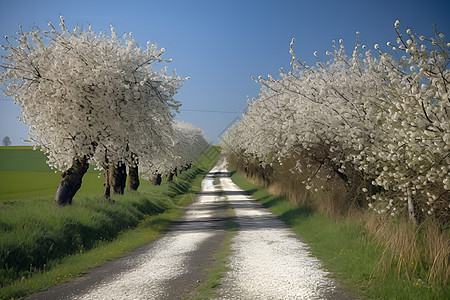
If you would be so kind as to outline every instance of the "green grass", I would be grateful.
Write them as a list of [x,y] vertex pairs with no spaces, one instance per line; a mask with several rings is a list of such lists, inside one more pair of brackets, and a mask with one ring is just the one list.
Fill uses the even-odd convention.
[[0,147],[0,171],[23,171],[44,172],[48,172],[52,171],[46,163],[46,157],[44,153],[38,150],[33,151],[32,147],[23,146],[23,147],[15,146],[17,147]]
[[[42,152],[38,150],[33,150],[32,146],[10,146],[6,147],[0,147],[0,208],[7,203],[12,203],[18,200],[39,196],[51,196],[53,197],[60,180],[61,172],[52,170],[46,163],[46,155]],[[74,201],[80,196],[92,194],[101,194],[103,189],[104,176],[94,169],[91,165],[88,171],[83,178],[83,183],[81,188],[78,192]]]
[[[54,172],[46,163],[47,157],[44,153],[39,150],[39,146],[35,151],[32,146],[6,146],[0,147],[0,171],[14,171],[37,172]],[[88,172],[94,173],[98,173],[98,171],[94,170],[94,166],[90,166]]]
[[[214,165],[220,150],[214,146],[207,153],[200,157],[196,165],[170,182],[164,180],[162,186],[156,186],[143,179],[138,192],[128,192],[124,195],[113,195],[114,204],[106,201],[101,197],[102,181],[98,182],[89,176],[83,179],[84,194],[81,190],[70,207],[57,207],[53,205],[53,197],[56,186],[38,190],[18,191],[11,188],[10,193],[15,197],[9,197],[2,189],[0,208],[0,299],[9,299],[13,297],[21,297],[46,288],[51,285],[65,281],[86,271],[87,269],[127,253],[131,250],[152,240],[173,221],[180,217],[183,211],[180,207],[191,203],[200,187],[201,179]],[[28,180],[46,182],[51,172],[21,172],[29,175]],[[41,193],[43,196],[30,196]]]
[[232,243],[232,239],[238,232],[239,228],[239,224],[234,221],[233,216],[235,216],[234,211],[228,203],[227,215],[228,217],[226,224],[226,233],[221,245],[216,253],[214,253],[213,261],[207,269],[207,273],[204,282],[201,283],[197,289],[197,295],[192,299],[210,299],[215,298],[218,296],[216,292],[218,287],[220,286],[220,281],[229,269],[228,265],[230,261],[230,256],[232,253],[231,247]]
[[[6,171],[0,171],[0,204],[10,202],[15,202],[16,200],[25,199],[38,196],[49,196],[54,197],[55,192],[61,177],[61,173],[47,172]],[[74,201],[82,195],[95,194],[101,194],[103,190],[103,186],[104,178],[102,174],[99,179],[99,174],[93,173],[86,173],[83,178],[83,182],[82,186],[76,195]]]
[[334,275],[346,288],[363,297],[371,299],[450,299],[450,290],[448,286],[442,288],[432,289],[416,278],[398,277],[398,273],[395,267],[391,269],[386,273],[382,272],[379,263],[381,261],[383,248],[377,245],[374,238],[360,225],[348,219],[337,221],[332,220],[307,206],[297,205],[292,203],[284,197],[271,195],[262,187],[249,183],[240,173],[233,173],[232,180],[243,189],[251,193],[253,198],[259,201],[273,213],[293,229],[296,234],[310,246],[312,254],[324,262],[324,268],[331,271]]

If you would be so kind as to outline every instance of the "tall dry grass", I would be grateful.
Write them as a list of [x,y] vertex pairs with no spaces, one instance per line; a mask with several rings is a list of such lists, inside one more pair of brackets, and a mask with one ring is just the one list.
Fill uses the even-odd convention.
[[384,247],[383,256],[378,267],[384,272],[395,267],[399,278],[404,277],[411,279],[418,278],[424,278],[430,286],[448,284],[450,272],[449,264],[450,248],[450,235],[448,231],[443,229],[441,224],[434,220],[428,220],[418,226],[411,226],[410,222],[404,219],[381,217],[372,213],[364,213],[364,219],[360,220],[376,238],[379,244]]

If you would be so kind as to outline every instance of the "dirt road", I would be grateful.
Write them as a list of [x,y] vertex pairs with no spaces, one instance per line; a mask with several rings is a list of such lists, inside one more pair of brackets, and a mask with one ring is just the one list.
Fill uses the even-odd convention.
[[221,287],[219,291],[220,299],[354,299],[340,289],[333,279],[329,278],[327,272],[321,269],[321,262],[315,258],[310,256],[307,245],[301,242],[292,230],[260,204],[254,200],[232,182],[231,177],[224,177],[220,179],[220,184],[231,206],[235,212],[239,226],[239,233],[233,238],[232,249],[233,253],[230,258],[229,271],[223,279]]
[[69,283],[53,287],[46,291],[32,295],[29,299],[179,299],[190,296],[204,276],[204,270],[210,264],[214,252],[218,250],[225,234],[227,200],[235,211],[236,219],[240,226],[238,234],[233,238],[232,245],[233,252],[230,258],[230,270],[223,279],[219,292],[219,299],[352,299],[341,291],[320,267],[320,262],[309,255],[308,249],[286,225],[253,200],[232,182],[226,170],[226,162],[222,158],[204,179],[202,183],[202,190],[195,203],[187,208],[183,219],[172,226],[169,232],[159,239],[140,248],[124,258],[113,261],[92,270],[85,275]]

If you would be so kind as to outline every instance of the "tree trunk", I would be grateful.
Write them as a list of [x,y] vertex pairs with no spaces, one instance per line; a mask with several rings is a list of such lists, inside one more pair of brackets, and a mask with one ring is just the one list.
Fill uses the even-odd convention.
[[169,182],[173,180],[174,173],[173,172],[169,173],[169,175],[167,177],[167,181],[169,181]]
[[103,195],[106,199],[110,199],[111,193],[112,192],[116,194],[123,194],[126,184],[126,179],[127,175],[126,171],[126,167],[123,163],[119,163],[115,165],[110,165],[106,167],[104,172],[105,176],[104,190]]
[[109,180],[109,168],[108,166],[104,168],[104,172],[105,180],[104,186],[103,197],[104,197],[109,200],[110,199],[111,191],[111,186]]
[[112,189],[113,193],[118,194],[124,194],[124,190],[126,185],[126,179],[127,175],[126,170],[126,165],[123,165],[125,164],[119,162],[118,164],[114,165],[109,165],[109,170],[108,175],[109,179],[109,183]]
[[74,196],[81,186],[82,182],[82,178],[87,171],[89,166],[87,157],[79,158],[77,157],[73,159],[72,166],[61,174],[61,180],[59,185],[56,191],[55,198],[55,205],[71,205]]
[[177,174],[177,168],[175,168],[175,170],[169,174],[168,179],[168,181],[172,181],[174,176]]
[[137,165],[135,166],[129,166],[129,177],[128,186],[129,190],[134,190],[135,192],[138,188],[140,183],[139,180],[138,166]]
[[333,167],[332,167],[334,172],[347,184],[348,182],[348,176],[345,174],[339,171],[339,167],[334,164],[333,163]]
[[272,179],[273,169],[268,163],[263,170],[264,174],[265,182],[266,180],[266,185],[268,186],[272,183]]
[[412,197],[412,193],[410,187],[407,188],[407,192],[408,210],[409,220],[414,224],[416,224],[416,219],[414,211],[414,205]]
[[154,184],[157,185],[161,185],[162,180],[162,176],[161,174],[157,174],[154,180]]

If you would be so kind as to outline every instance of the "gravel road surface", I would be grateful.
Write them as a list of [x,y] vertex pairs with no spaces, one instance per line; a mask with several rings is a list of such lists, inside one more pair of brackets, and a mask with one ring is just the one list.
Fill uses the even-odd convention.
[[[228,201],[235,212],[237,221],[240,226],[238,234],[232,239],[232,247],[233,253],[230,259],[229,271],[223,279],[220,291],[220,299],[354,299],[340,289],[332,278],[327,277],[329,273],[321,269],[321,261],[311,256],[307,245],[301,242],[292,230],[260,204],[249,196],[228,177],[221,177],[220,182]],[[225,166],[221,166],[220,170],[224,171]]]
[[194,295],[198,283],[204,279],[205,269],[212,262],[214,252],[219,249],[225,235],[227,200],[236,213],[236,219],[240,226],[238,234],[232,240],[232,254],[230,258],[229,271],[222,280],[219,290],[219,299],[353,299],[342,291],[321,267],[320,261],[310,256],[307,245],[301,242],[289,228],[233,183],[226,170],[226,161],[221,158],[216,165],[205,177],[202,183],[202,190],[195,203],[186,208],[186,212],[182,220],[176,222],[164,236],[157,240],[137,249],[127,256],[93,269],[83,276],[71,282],[53,287],[46,291],[31,295],[29,299],[179,299]]

